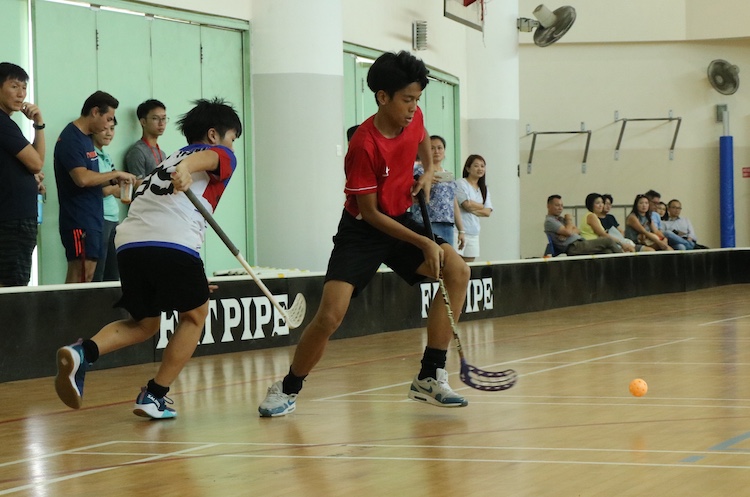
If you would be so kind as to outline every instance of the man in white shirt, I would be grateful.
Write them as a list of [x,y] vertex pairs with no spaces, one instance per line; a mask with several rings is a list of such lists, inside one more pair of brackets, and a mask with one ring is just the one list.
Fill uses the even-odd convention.
[[684,240],[683,243],[689,251],[698,248],[709,248],[702,245],[697,244],[697,237],[690,219],[681,216],[682,206],[680,200],[674,199],[667,204],[668,219],[663,221],[664,229],[675,234]]

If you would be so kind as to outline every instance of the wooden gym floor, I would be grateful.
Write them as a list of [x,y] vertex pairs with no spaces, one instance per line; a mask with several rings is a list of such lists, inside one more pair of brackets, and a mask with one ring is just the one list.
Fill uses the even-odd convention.
[[[51,377],[0,384],[0,495],[31,496],[286,496],[621,496],[746,495],[750,474],[750,286],[735,286],[569,308],[460,324],[469,363],[491,370],[513,367],[522,375],[514,388],[495,394],[465,388],[457,378],[458,359],[454,349],[449,355],[450,380],[470,401],[468,408],[446,409],[423,405],[405,398],[410,379],[417,371],[424,342],[422,329],[332,341],[324,359],[307,381],[294,414],[282,418],[260,419],[255,411],[269,384],[286,372],[292,348],[193,358],[172,390],[178,419],[153,422],[133,415],[130,408],[139,388],[155,371],[154,364],[90,372],[87,377],[83,410],[69,410],[56,398]],[[649,394],[639,399],[628,394],[628,383],[638,376],[649,382]]]

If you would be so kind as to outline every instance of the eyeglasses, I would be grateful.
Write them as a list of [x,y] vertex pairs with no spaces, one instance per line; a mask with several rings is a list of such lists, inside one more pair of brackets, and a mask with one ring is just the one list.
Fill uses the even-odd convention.
[[165,123],[169,122],[169,118],[167,117],[163,117],[153,116],[148,119],[155,123]]
[[673,207],[668,207],[671,209],[682,210],[682,207],[672,206]]

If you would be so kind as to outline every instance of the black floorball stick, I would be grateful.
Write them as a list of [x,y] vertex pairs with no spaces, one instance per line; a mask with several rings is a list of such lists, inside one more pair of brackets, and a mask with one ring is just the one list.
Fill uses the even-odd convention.
[[[490,391],[499,391],[511,388],[517,382],[517,374],[515,370],[511,369],[496,372],[483,370],[467,363],[462,348],[448,294],[444,282],[441,270],[438,281],[447,312],[450,324],[456,343],[461,365],[460,370],[460,378],[463,383],[477,390]],[[426,205],[424,192],[420,190],[417,195],[427,236],[434,240],[433,234]]]
[[300,326],[306,314],[306,300],[302,294],[297,294],[292,305],[288,309],[284,309],[275,298],[265,285],[255,273],[237,248],[201,202],[197,199],[192,191],[188,189],[184,192],[191,202],[204,218],[208,222],[230,251],[237,259],[245,270],[251,277],[277,310],[281,313],[290,329],[294,329]]

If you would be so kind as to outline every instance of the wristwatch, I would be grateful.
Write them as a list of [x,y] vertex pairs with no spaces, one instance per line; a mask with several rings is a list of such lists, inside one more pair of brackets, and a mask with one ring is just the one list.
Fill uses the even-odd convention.
[[35,122],[32,127],[36,130],[41,130],[45,129],[46,125],[45,123],[38,125]]

